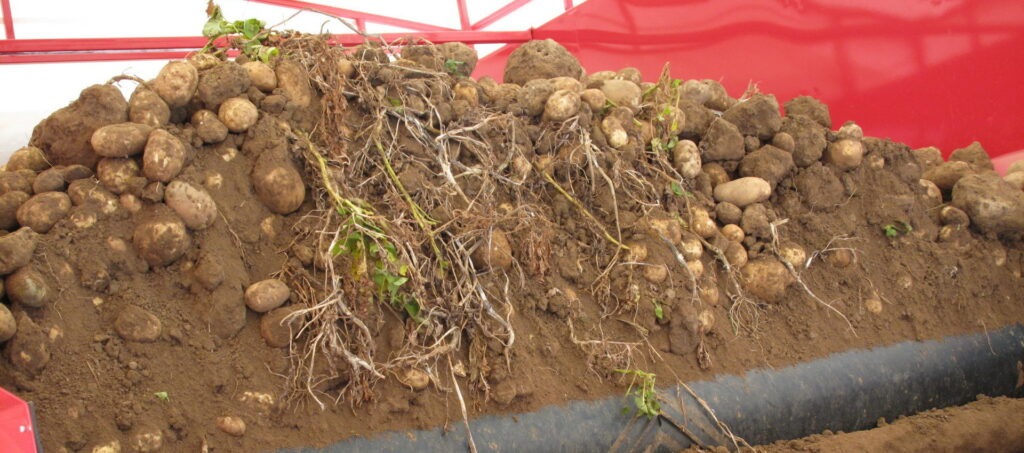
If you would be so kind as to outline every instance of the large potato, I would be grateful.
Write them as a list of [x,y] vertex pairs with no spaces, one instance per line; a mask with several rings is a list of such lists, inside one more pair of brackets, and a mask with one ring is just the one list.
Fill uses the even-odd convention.
[[215,202],[204,189],[179,180],[175,180],[166,186],[164,194],[164,201],[166,205],[176,212],[188,228],[195,230],[202,230],[213,224],[217,217],[218,210]]
[[10,172],[26,169],[38,172],[42,171],[50,167],[45,155],[42,150],[34,146],[26,146],[12,153],[6,165],[6,170]]
[[185,106],[193,97],[197,89],[199,77],[197,69],[186,61],[172,61],[163,67],[155,79],[149,86],[172,108]]
[[140,214],[142,218],[134,230],[133,243],[140,256],[153,266],[165,266],[172,263],[182,256],[191,246],[191,239],[184,223],[175,213],[165,206],[161,205],[156,205],[147,211]]
[[42,308],[56,297],[56,292],[49,283],[44,275],[31,266],[24,266],[12,274],[6,277],[4,284],[9,299],[13,302],[24,306],[34,308]]
[[235,97],[226,100],[220,106],[218,112],[218,117],[223,124],[231,131],[237,133],[244,132],[257,123],[259,112],[254,104],[244,97]]
[[774,258],[765,257],[750,261],[742,268],[743,282],[744,287],[751,295],[770,303],[780,302],[783,298],[787,289],[795,280],[788,270],[781,262]]
[[18,208],[16,215],[18,222],[22,225],[30,228],[34,231],[40,233],[46,233],[58,222],[67,216],[72,206],[72,202],[67,194],[62,192],[48,192],[31,197]]
[[264,313],[279,307],[289,300],[291,296],[291,290],[285,283],[277,279],[268,279],[251,284],[245,291],[245,301],[247,306],[252,310],[259,313]]
[[299,208],[305,199],[305,187],[300,174],[294,164],[286,154],[267,151],[261,154],[255,163],[250,177],[257,195],[264,204],[274,213],[284,215],[293,212]]
[[145,146],[142,171],[147,178],[153,181],[167,183],[179,174],[185,164],[187,151],[184,143],[172,134],[159,128],[151,133]]
[[764,179],[757,177],[744,177],[719,184],[714,188],[713,193],[715,200],[719,202],[727,202],[740,208],[744,208],[748,205],[765,201],[771,196],[772,188],[770,184]]
[[5,275],[15,271],[29,263],[36,248],[38,237],[39,235],[26,226],[14,232],[0,237],[0,275]]
[[128,157],[136,155],[142,152],[146,144],[147,139],[153,128],[144,124],[127,122],[105,126],[96,130],[91,137],[91,144],[95,153],[103,157]]
[[31,197],[24,192],[18,191],[13,191],[0,195],[0,230],[5,230],[9,231],[17,228],[19,224],[16,215],[17,209]]
[[155,92],[140,84],[135,90],[129,100],[129,121],[145,125],[156,128],[166,125],[170,119],[170,109],[166,102]]
[[135,191],[141,191],[142,187],[146,184],[145,178],[140,177],[139,165],[134,159],[128,158],[102,158],[97,165],[97,178],[104,187],[114,194],[118,194]]

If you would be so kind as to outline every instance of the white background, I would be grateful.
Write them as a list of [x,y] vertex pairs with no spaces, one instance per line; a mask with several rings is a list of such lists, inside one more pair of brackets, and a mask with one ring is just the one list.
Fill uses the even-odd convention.
[[[200,36],[205,19],[206,0],[10,0],[17,39]],[[34,126],[49,114],[76,99],[80,91],[89,85],[105,82],[115,75],[130,74],[146,79],[153,78],[166,61],[118,61],[93,63],[0,64],[0,137],[0,162],[6,162],[10,153],[27,144]],[[456,29],[460,27],[456,0],[309,0],[311,2]],[[545,23],[565,11],[563,0],[533,0],[509,16],[489,26],[486,30],[524,30]],[[226,20],[240,20],[254,17],[273,25],[289,18],[297,10],[238,0],[219,0]],[[278,28],[312,32],[348,33],[348,28],[329,17],[305,10]],[[476,22],[505,5],[510,0],[467,0],[470,22]],[[407,30],[367,23],[368,33],[397,32]],[[501,45],[477,45],[481,57]],[[125,81],[122,86],[127,98],[135,85]],[[575,0],[575,5],[585,0]]]

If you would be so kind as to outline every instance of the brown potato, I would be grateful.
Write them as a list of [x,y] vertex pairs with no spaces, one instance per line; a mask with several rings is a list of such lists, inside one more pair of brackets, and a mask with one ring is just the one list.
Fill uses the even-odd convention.
[[132,191],[137,185],[139,190],[145,185],[145,179],[139,176],[139,165],[134,159],[128,158],[103,158],[98,162],[96,174],[99,181],[106,189],[115,194]]
[[191,119],[191,123],[195,129],[198,136],[207,144],[223,142],[227,138],[229,131],[227,127],[220,120],[214,112],[203,109],[195,112]]
[[35,172],[39,172],[51,167],[43,151],[35,146],[27,146],[17,150],[10,156],[6,166],[6,171],[13,172],[24,169],[31,170]]
[[118,335],[122,338],[128,341],[139,342],[151,342],[156,341],[160,337],[162,330],[162,325],[158,317],[148,311],[133,305],[129,305],[120,312],[115,321],[114,328]]
[[578,93],[574,91],[564,90],[557,90],[546,101],[543,114],[543,119],[551,121],[564,121],[574,116],[579,112],[581,105],[581,99]]
[[0,171],[0,194],[4,194],[13,191],[20,191],[31,195],[33,192],[32,186],[36,175],[34,171],[25,169],[16,171]]
[[776,259],[768,257],[762,257],[749,262],[742,270],[743,277],[742,281],[745,289],[753,296],[771,303],[780,302],[784,296],[787,289],[795,280],[783,264]]
[[281,348],[289,345],[291,341],[298,333],[304,321],[304,317],[300,315],[296,314],[301,307],[295,306],[286,306],[277,308],[263,315],[260,320],[260,331],[261,335],[269,346],[273,348]]
[[257,195],[267,208],[274,213],[285,215],[295,211],[301,206],[305,198],[305,186],[300,174],[291,160],[287,155],[269,152],[264,152],[256,160],[250,177]]
[[172,61],[163,67],[150,86],[171,108],[182,107],[188,103],[196,93],[199,78],[197,69],[186,61]]
[[31,197],[24,192],[18,191],[12,191],[0,195],[0,230],[15,230],[19,225],[16,215],[18,208]]
[[742,244],[738,242],[730,242],[727,248],[723,252],[726,259],[732,267],[737,269],[742,268],[748,264],[748,253]]
[[64,191],[66,184],[63,174],[63,169],[59,167],[56,167],[42,171],[38,174],[33,182],[33,192],[36,194],[55,191]]
[[136,155],[142,152],[146,144],[147,139],[153,128],[145,124],[133,123],[118,123],[99,128],[92,134],[90,142],[96,154],[103,157],[128,157]]
[[95,180],[89,179],[74,180],[69,184],[67,192],[72,202],[76,207],[85,204],[95,205],[103,214],[110,214],[117,210],[118,205],[118,201],[117,197],[101,186]]
[[143,124],[153,128],[161,127],[167,124],[170,119],[170,109],[166,102],[155,92],[143,85],[139,85],[129,99],[129,121],[136,123]]
[[0,303],[0,344],[9,340],[17,333],[17,324],[15,318],[6,305]]
[[67,194],[62,192],[48,192],[31,197],[18,208],[16,215],[18,222],[22,225],[30,228],[34,231],[40,233],[46,233],[58,222],[67,216],[72,206],[71,200]]
[[44,275],[31,266],[25,266],[5,278],[5,288],[9,299],[13,302],[31,308],[41,308],[54,300],[56,293]]
[[254,104],[244,97],[235,97],[226,100],[220,106],[218,112],[218,119],[232,132],[238,133],[244,132],[257,123],[259,112]]
[[153,266],[165,266],[172,263],[182,256],[191,246],[191,238],[184,223],[175,213],[165,206],[155,205],[147,212],[141,213],[143,220],[138,223],[134,231],[133,243],[140,256]]
[[37,373],[46,367],[51,357],[48,345],[50,342],[48,337],[38,325],[25,313],[21,312],[17,316],[17,332],[8,343],[6,349],[10,362],[18,369],[32,374]]
[[490,233],[489,237],[485,237],[477,246],[472,253],[471,258],[475,267],[479,270],[491,269],[500,270],[506,270],[511,267],[513,260],[512,250],[509,242],[506,233],[499,229],[493,229]]
[[281,306],[289,300],[291,296],[291,290],[285,283],[277,279],[267,279],[255,283],[249,286],[245,292],[245,301],[247,306],[252,310],[258,313],[264,313],[277,308]]
[[265,63],[258,61],[251,61],[242,64],[242,68],[247,71],[253,87],[254,86],[261,91],[266,92],[272,92],[277,86],[277,75],[271,67]]
[[23,227],[16,231],[2,236],[0,236],[0,275],[5,275],[13,272],[29,263],[36,248],[38,239],[38,234],[28,227]]
[[732,242],[736,242],[738,243],[743,241],[745,237],[745,233],[738,225],[732,224],[727,224],[720,229],[720,231],[725,238]]
[[244,436],[246,429],[246,424],[240,417],[230,416],[226,416],[217,418],[217,427],[222,431],[232,436],[239,437]]
[[859,140],[853,139],[842,139],[829,145],[825,153],[825,161],[834,165],[841,170],[851,170],[856,168],[860,165],[864,155],[865,150],[863,145]]
[[147,179],[154,181],[167,183],[179,174],[185,164],[187,153],[186,145],[172,134],[159,128],[151,133],[146,144],[142,162],[143,166],[142,170]]
[[174,180],[165,188],[164,201],[167,206],[174,210],[189,229],[200,230],[207,228],[215,222],[218,212],[216,204],[210,195],[204,189],[179,180]]

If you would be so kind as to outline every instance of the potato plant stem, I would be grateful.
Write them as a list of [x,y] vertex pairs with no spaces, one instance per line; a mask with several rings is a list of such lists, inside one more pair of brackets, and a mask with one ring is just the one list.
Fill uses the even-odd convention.
[[592,221],[599,228],[606,239],[622,249],[629,250],[629,247],[625,245],[611,235],[599,220],[583,206],[581,202],[569,193],[546,172],[537,169],[549,183],[569,201],[585,216]]

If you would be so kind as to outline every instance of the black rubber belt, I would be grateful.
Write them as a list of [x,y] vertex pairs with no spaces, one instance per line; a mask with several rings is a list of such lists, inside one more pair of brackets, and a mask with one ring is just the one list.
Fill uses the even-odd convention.
[[[992,396],[1022,396],[1022,390],[1016,387],[1019,378],[1018,361],[1024,360],[1024,326],[1015,325],[994,332],[947,338],[941,341],[907,342],[868,351],[847,351],[826,358],[776,370],[752,370],[742,377],[730,376],[689,384],[690,389],[707,403],[721,422],[730,428],[733,434],[754,445],[802,437],[828,430],[847,432],[873,428],[880,417],[889,420],[930,409],[966,404],[981,394]],[[469,422],[478,451],[526,452],[675,451],[689,447],[696,441],[705,446],[720,445],[732,447],[732,443],[687,389],[675,387],[658,391],[665,416],[651,420],[623,415],[622,408],[629,403],[623,397],[589,402],[578,401],[525,414],[481,417]],[[293,452],[432,452],[465,451],[468,444],[462,423],[456,423],[452,431],[432,430],[384,433],[370,438],[351,438],[321,449],[309,448],[286,450]]]

